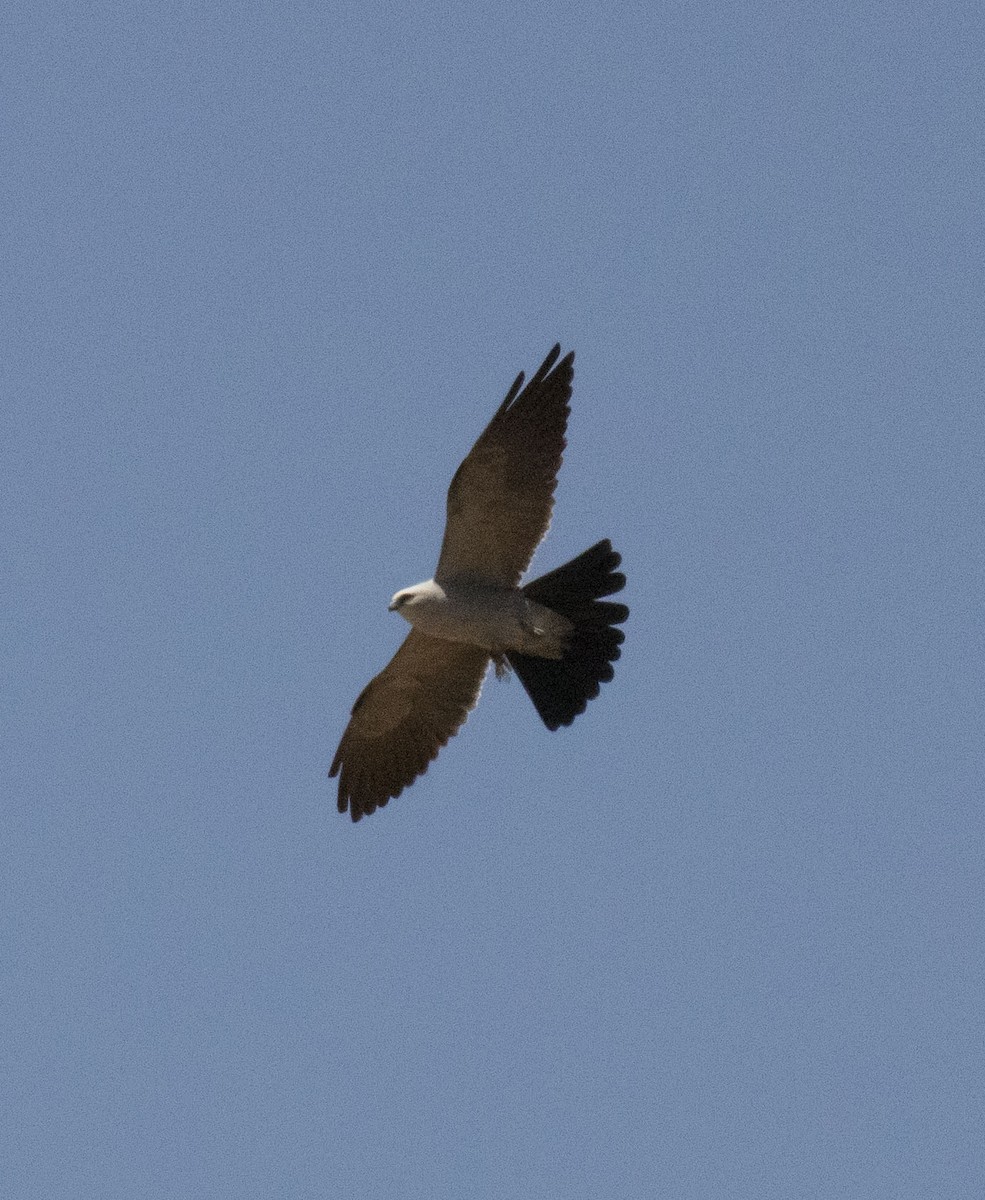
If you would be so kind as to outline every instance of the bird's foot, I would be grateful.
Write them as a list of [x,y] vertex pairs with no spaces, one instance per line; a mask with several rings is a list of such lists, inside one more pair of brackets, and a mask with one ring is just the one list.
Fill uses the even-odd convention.
[[510,668],[505,654],[500,652],[493,652],[491,656],[494,665],[495,675],[497,679],[501,680],[508,677],[510,673]]

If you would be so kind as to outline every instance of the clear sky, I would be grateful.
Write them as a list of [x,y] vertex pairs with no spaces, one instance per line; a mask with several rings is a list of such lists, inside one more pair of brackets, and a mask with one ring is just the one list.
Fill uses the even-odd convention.
[[[983,835],[984,15],[975,3],[106,4],[12,0],[2,17],[2,228],[0,474],[3,537],[0,942],[2,1193],[17,1200],[320,1197],[449,1200],[975,1198],[985,1195],[985,839]],[[354,697],[406,633],[388,597],[433,572],[451,475],[520,369],[533,370],[555,340],[577,351],[574,402],[553,527],[533,566],[547,571],[606,535],[623,554],[632,611],[616,678],[571,729],[547,733],[517,681],[489,682],[470,722],[411,790],[358,827],[338,815],[327,770]]]

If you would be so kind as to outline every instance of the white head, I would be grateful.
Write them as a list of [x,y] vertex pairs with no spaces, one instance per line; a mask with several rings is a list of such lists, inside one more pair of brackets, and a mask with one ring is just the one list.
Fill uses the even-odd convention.
[[398,612],[412,625],[422,614],[434,609],[445,600],[445,594],[442,588],[431,579],[399,591],[393,596],[388,607],[390,612]]

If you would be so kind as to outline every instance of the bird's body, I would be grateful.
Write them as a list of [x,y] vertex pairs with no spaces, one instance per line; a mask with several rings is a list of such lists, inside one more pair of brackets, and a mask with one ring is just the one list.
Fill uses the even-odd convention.
[[419,631],[430,636],[477,646],[488,650],[492,656],[511,650],[557,660],[562,656],[565,638],[571,629],[571,621],[526,597],[520,588],[506,588],[463,580],[448,579],[443,587],[432,579],[395,594],[389,610],[397,611]]
[[603,599],[624,587],[619,557],[606,539],[548,575],[521,586],[520,579],[550,523],[557,473],[561,463],[573,376],[573,352],[559,361],[561,347],[555,346],[525,388],[521,372],[491,421],[457,471],[448,490],[446,529],[434,578],[397,592],[389,605],[414,627],[392,660],[359,694],[329,772],[339,776],[338,807],[355,821],[385,805],[422,773],[475,706],[490,660],[499,676],[512,666],[549,730],[570,724],[612,676],[629,608]]

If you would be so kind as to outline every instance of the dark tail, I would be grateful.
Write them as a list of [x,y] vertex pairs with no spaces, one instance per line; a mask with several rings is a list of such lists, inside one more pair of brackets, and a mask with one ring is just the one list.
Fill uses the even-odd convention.
[[507,657],[545,724],[551,731],[569,725],[599,693],[601,684],[614,677],[613,662],[619,658],[624,632],[614,627],[627,619],[630,610],[623,604],[599,599],[618,592],[625,586],[625,576],[616,570],[622,560],[606,538],[568,563],[524,586],[522,590],[527,597],[568,618],[574,625],[563,658],[556,660],[508,652]]

